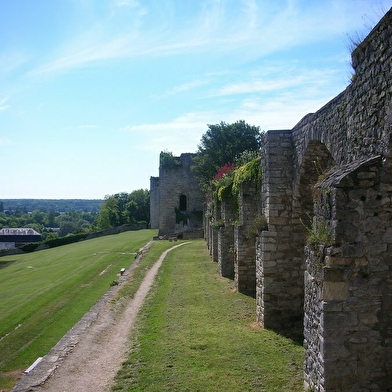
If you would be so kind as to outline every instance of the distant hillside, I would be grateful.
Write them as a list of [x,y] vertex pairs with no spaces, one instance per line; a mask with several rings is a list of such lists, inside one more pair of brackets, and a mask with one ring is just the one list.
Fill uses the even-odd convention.
[[99,212],[101,204],[104,200],[90,199],[0,199],[0,207],[2,202],[4,211],[16,211],[31,212],[35,210],[39,210],[45,212],[53,211],[58,212],[71,212],[75,211],[92,212]]

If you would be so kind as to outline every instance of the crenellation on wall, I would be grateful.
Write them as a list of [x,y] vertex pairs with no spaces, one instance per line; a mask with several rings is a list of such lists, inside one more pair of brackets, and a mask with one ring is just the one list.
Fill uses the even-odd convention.
[[[319,140],[325,143],[337,164],[344,164],[367,156],[378,155],[388,155],[388,136],[390,132],[392,93],[390,86],[392,71],[390,64],[392,52],[390,48],[391,40],[390,32],[391,12],[389,12],[352,54],[354,73],[351,84],[339,95],[328,103],[316,113],[301,120],[293,129],[295,150],[298,155],[297,162],[301,162],[301,152],[306,151],[308,142],[312,140]],[[367,52],[372,52],[372,56],[365,56]],[[295,172],[299,170],[297,166]]]

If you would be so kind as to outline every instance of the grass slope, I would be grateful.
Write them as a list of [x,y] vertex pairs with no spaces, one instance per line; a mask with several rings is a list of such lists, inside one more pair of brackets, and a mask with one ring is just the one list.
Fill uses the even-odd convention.
[[135,253],[157,233],[153,230],[141,230],[103,237],[55,248],[28,254],[7,256],[0,259],[0,388],[8,388],[11,381],[5,376],[5,372],[27,368],[37,357],[45,355],[59,340],[109,288],[112,281],[117,279],[117,274],[122,267],[128,268],[134,261]]
[[170,252],[164,261],[158,275],[153,289],[139,319],[137,332],[132,339],[132,351],[116,377],[114,391],[243,391],[303,391],[302,371],[303,355],[302,346],[269,330],[263,330],[255,324],[255,300],[234,291],[233,282],[218,275],[216,264],[211,261],[203,241],[198,240]]

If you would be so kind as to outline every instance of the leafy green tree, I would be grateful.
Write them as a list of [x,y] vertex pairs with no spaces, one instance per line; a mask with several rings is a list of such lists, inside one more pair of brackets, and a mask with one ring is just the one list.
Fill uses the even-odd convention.
[[149,222],[149,211],[150,197],[148,189],[140,189],[129,194],[124,192],[109,196],[106,196],[103,204],[102,204],[98,219],[98,225],[101,229],[105,229],[126,224],[138,222],[142,221]]
[[44,227],[57,227],[61,229],[57,235],[62,236],[75,232],[89,232],[95,229],[95,225],[97,224],[98,213],[78,210],[70,210],[70,212],[63,212],[61,213],[52,209],[48,210],[38,209],[33,210],[31,213],[24,212],[25,208],[24,204],[19,204],[15,210],[7,210],[6,213],[0,213],[0,228],[30,227],[41,233],[45,238],[48,232]]
[[259,127],[248,125],[244,120],[240,120],[232,124],[228,124],[224,122],[214,125],[208,125],[208,130],[202,137],[194,161],[192,169],[202,189],[207,190],[209,186],[210,182],[221,167],[230,162],[236,162],[244,151],[259,151],[263,135]]
[[118,193],[113,196],[117,201],[117,220],[115,226],[123,225],[124,224],[129,223],[128,217],[125,213],[127,204],[129,200],[129,194],[124,192],[120,192],[122,193]]
[[150,194],[149,190],[145,189],[140,189],[132,192],[129,196],[129,200],[135,203],[137,207],[130,216],[132,222],[140,222],[142,221],[149,222],[150,218]]
[[123,218],[126,222],[127,223],[133,223],[136,221],[135,217],[138,211],[138,205],[136,201],[134,200],[129,200],[127,203],[123,212]]
[[29,227],[30,228],[31,228],[39,233],[42,233],[44,229],[44,226],[42,224],[36,223],[32,223],[28,225]]
[[58,238],[58,237],[57,233],[52,232],[48,231],[50,232],[44,232],[43,234],[43,238],[46,240],[53,240],[57,238]]
[[69,220],[62,220],[60,224],[59,233],[58,233],[60,237],[63,237],[67,235],[68,234],[74,233],[77,229],[75,223]]
[[76,227],[78,232],[88,232],[91,226],[90,223],[82,218],[80,218],[80,219],[76,221]]
[[8,224],[9,219],[5,213],[1,213],[0,211],[0,228],[7,227],[7,222]]
[[47,215],[47,219],[46,223],[47,227],[55,227],[55,219],[56,215],[54,210],[50,210],[48,214]]
[[108,208],[104,207],[102,207],[99,213],[98,220],[97,224],[100,229],[105,230],[111,227],[110,225],[110,221],[109,212]]
[[44,225],[46,221],[46,214],[43,212],[39,210],[36,210],[32,212],[32,217],[34,221],[35,222],[39,224]]
[[119,225],[119,212],[118,199],[114,196],[108,196],[105,201],[104,204],[104,208],[108,210],[107,211],[109,219],[109,223],[110,227],[114,227]]

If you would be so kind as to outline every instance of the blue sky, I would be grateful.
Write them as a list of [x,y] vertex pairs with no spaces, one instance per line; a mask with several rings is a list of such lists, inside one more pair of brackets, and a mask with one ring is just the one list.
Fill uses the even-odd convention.
[[391,0],[72,0],[0,0],[0,153],[2,164],[0,198],[79,198],[102,199],[107,195],[149,187],[150,176],[158,176],[159,152],[166,150],[178,155],[183,152],[195,152],[208,124],[243,120],[264,130],[277,129],[290,129],[307,113],[316,111],[345,88],[350,82],[350,38],[364,37],[392,5]]

